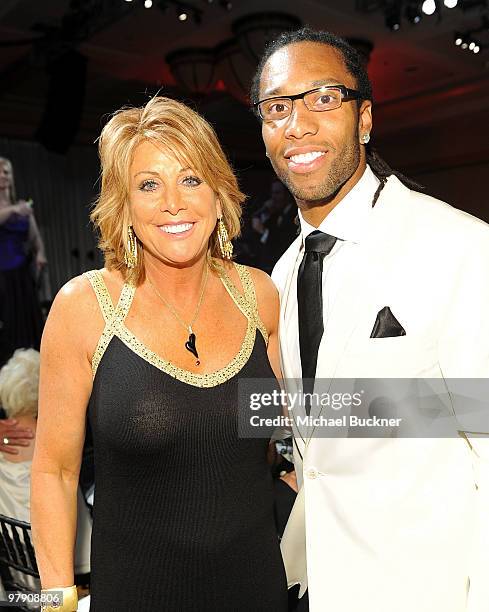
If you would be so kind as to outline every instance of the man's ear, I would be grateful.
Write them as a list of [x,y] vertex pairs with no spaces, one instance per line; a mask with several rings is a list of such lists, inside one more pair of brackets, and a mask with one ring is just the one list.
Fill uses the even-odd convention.
[[373,127],[372,110],[372,103],[368,100],[364,100],[361,104],[359,109],[358,130],[359,136],[361,140],[363,135],[371,133]]

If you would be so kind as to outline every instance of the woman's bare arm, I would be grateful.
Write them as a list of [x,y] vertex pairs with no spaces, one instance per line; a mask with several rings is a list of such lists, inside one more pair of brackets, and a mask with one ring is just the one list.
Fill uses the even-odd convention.
[[12,216],[15,214],[19,215],[23,217],[31,215],[31,211],[25,201],[20,201],[14,205],[10,205],[0,208],[0,225],[7,222],[10,218]]
[[40,254],[45,257],[45,250],[43,241],[34,215],[33,213],[30,218],[29,229],[29,239],[32,245],[36,254]]
[[86,278],[78,277],[69,282],[57,295],[46,323],[41,346],[41,363],[38,423],[31,479],[31,516],[33,539],[43,588],[70,586],[74,581],[73,556],[76,528],[76,507],[78,480],[85,433],[86,410],[92,386],[92,376],[90,360],[94,339],[103,326],[94,295]]

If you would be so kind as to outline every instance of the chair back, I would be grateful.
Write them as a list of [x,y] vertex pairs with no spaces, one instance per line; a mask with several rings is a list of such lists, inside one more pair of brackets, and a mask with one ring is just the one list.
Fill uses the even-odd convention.
[[[0,578],[6,591],[14,591],[28,594],[39,592],[40,578],[30,534],[31,530],[30,524],[0,514]],[[18,610],[32,610],[32,606],[23,607],[19,605]]]

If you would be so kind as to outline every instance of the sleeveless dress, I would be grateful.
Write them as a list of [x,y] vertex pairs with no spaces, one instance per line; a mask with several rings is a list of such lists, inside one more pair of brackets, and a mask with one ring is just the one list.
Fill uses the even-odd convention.
[[86,273],[96,293],[106,324],[92,360],[94,379],[88,410],[88,417],[93,436],[95,467],[95,489],[91,565],[91,612],[205,612],[256,611],[279,612],[287,610],[287,584],[274,520],[272,479],[266,459],[268,439],[239,439],[237,409],[238,383],[239,378],[270,378],[274,376],[266,353],[267,333],[258,315],[254,286],[249,272],[245,267],[235,264],[244,289],[242,296],[223,271],[221,280],[237,306],[249,321],[240,351],[227,366],[211,374],[195,374],[177,367],[150,351],[123,325],[136,289],[126,283],[115,309],[99,270]]

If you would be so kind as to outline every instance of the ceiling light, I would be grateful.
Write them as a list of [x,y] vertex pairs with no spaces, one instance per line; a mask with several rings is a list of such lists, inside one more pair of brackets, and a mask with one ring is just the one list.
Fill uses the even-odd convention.
[[401,23],[400,15],[400,11],[398,6],[391,6],[385,13],[385,26],[393,31],[397,31],[400,29]]
[[436,12],[436,7],[435,0],[424,0],[423,4],[422,5],[422,12],[427,15],[432,15]]
[[456,7],[458,3],[458,0],[444,0],[444,4],[447,8],[451,9]]
[[148,9],[151,8],[153,3],[152,0],[145,0],[144,3],[144,7]]
[[461,48],[465,50],[466,49],[468,48],[468,43],[464,41],[463,43],[462,41]]
[[406,8],[405,14],[406,18],[410,23],[414,24],[418,24],[421,20],[422,16],[418,8],[418,4],[409,4]]
[[185,10],[179,10],[178,13],[178,20],[182,22],[186,21],[188,19],[188,15]]
[[476,45],[474,41],[471,41],[468,47],[471,52],[475,47]]
[[473,50],[473,51],[475,54],[479,53],[480,49],[480,46],[478,45],[476,45]]
[[462,35],[458,33],[455,33],[454,36],[454,43],[456,46],[460,46],[462,44],[463,40]]

